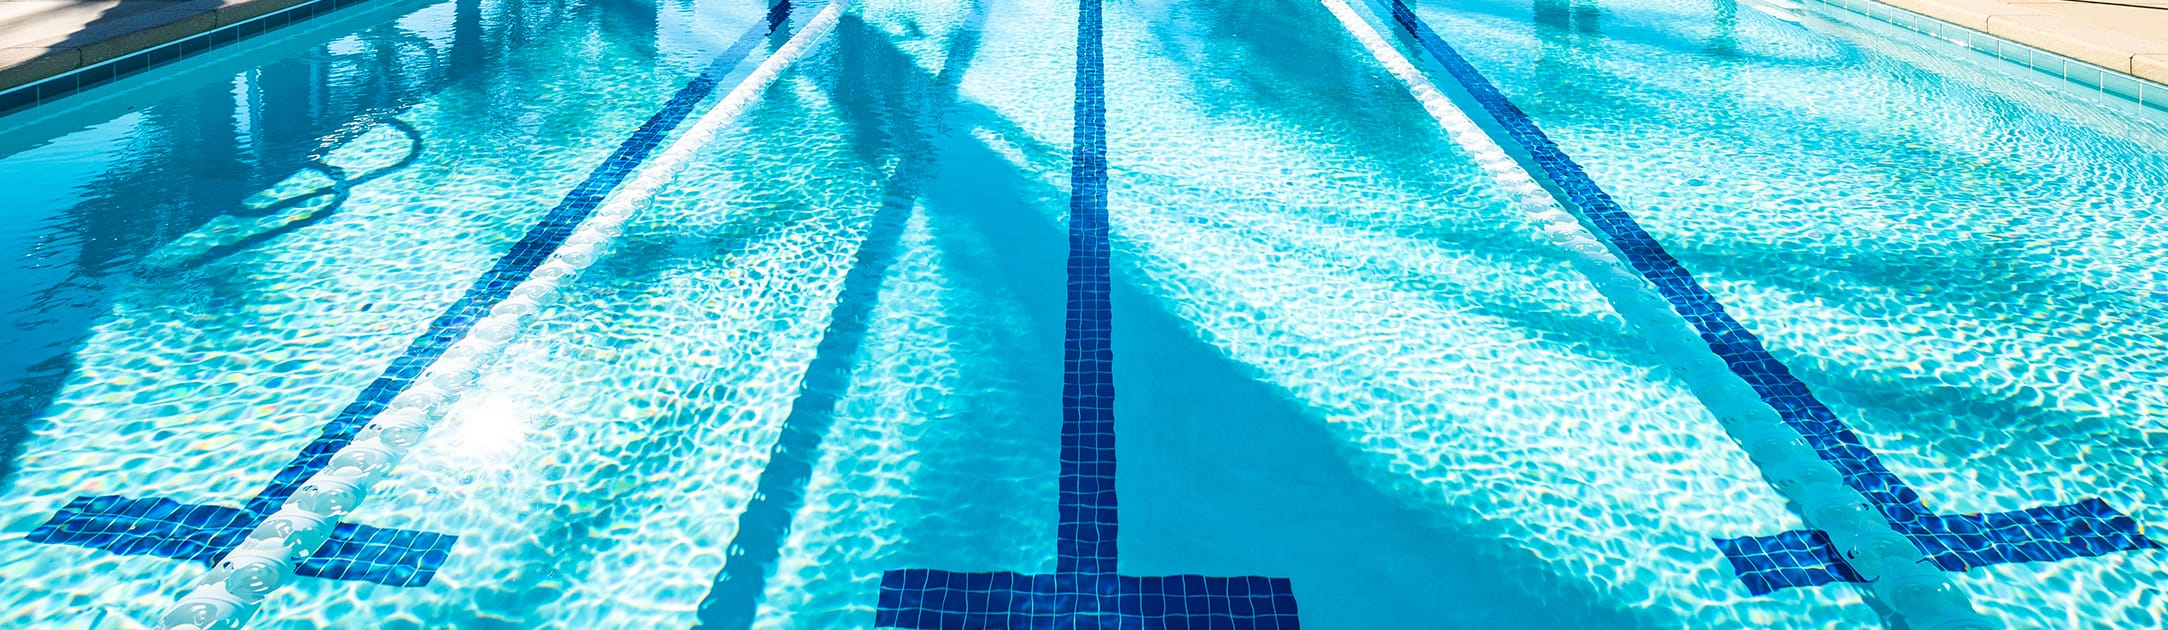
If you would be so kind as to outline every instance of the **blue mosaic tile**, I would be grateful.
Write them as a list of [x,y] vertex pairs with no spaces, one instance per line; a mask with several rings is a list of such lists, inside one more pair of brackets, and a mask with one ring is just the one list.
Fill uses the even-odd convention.
[[[1709,345],[1826,462],[1838,470],[1846,484],[1866,496],[1892,526],[1945,569],[1955,571],[2004,562],[2052,561],[2161,547],[2138,532],[2135,522],[2096,499],[2011,513],[1957,517],[1934,516],[1918,494],[1895,474],[1750,332],[1725,312],[1724,306],[1520,110],[1400,0],[1380,0],[1388,4],[1391,16],[1533,159],[1542,175],[1560,187],[1567,198],[1635,271],[1648,280]],[[1763,537],[1715,541],[1751,592],[1765,594],[1781,588],[1861,580],[1821,531],[1797,531]]]
[[1101,0],[1079,0],[1079,11],[1066,289],[1063,402],[1055,573],[1051,574],[965,573],[926,569],[885,571],[875,620],[878,627],[938,630],[1019,628],[1194,629],[1298,629],[1297,609],[1289,580],[1276,578],[1183,576],[1137,577],[1118,575],[1118,501],[1116,495],[1111,290],[1108,234],[1104,75],[1101,41]]
[[[72,545],[105,550],[121,555],[150,555],[210,565],[239,544],[260,520],[262,516],[226,506],[184,504],[165,498],[135,499],[113,496],[75,498],[53,519],[35,529],[25,538],[34,542]],[[298,575],[362,581],[398,586],[424,585],[456,538],[449,536],[408,530],[386,529],[344,523],[337,525],[328,541],[297,566]]]
[[[255,526],[279,509],[309,478],[329,465],[331,459],[420,375],[546,259],[625,177],[718,86],[720,79],[742,63],[790,8],[787,0],[773,6],[769,19],[750,28],[646,121],[490,268],[352,402],[323,426],[319,435],[240,508],[211,505],[187,505],[166,498],[77,497],[26,537],[31,542],[76,545],[124,555],[151,555],[212,565],[236,547]],[[397,586],[424,586],[447,556],[456,536],[340,523],[329,540],[296,568],[299,574],[330,579],[366,581]]]
[[77,91],[89,89],[112,82],[115,78],[115,67],[111,64],[100,64],[77,71]]
[[150,56],[145,54],[133,54],[114,60],[111,67],[114,74],[118,77],[123,77],[148,68],[150,64]]
[[1108,576],[1092,583],[1100,587],[1086,595],[1067,590],[1055,575],[1029,575],[1005,572],[967,574],[914,568],[884,573],[875,621],[878,627],[944,630],[971,628],[1065,628],[1298,630],[1299,622],[1291,585],[1288,579],[1186,575],[1155,577]]
[[212,46],[212,38],[207,34],[187,38],[177,42],[177,48],[182,56],[191,56],[209,50]]
[[37,96],[37,103],[44,104],[59,98],[74,94],[76,91],[79,79],[79,75],[71,73],[58,77],[52,78],[31,86]]
[[[1953,572],[1997,564],[2054,561],[2075,557],[2088,557],[2129,550],[2159,548],[2158,544],[2144,537],[2135,521],[2096,498],[2068,505],[2038,507],[2017,512],[1947,516],[1908,511],[1903,508],[1885,509],[1886,515],[1903,509],[1904,514],[1890,518],[1895,528],[1915,543],[1938,567]],[[1767,536],[1719,539],[1718,544],[1750,591],[1762,595],[1785,587],[1818,585],[1838,581],[1860,582],[1862,578],[1843,563],[1840,553],[1822,531],[1800,530]]]
[[37,92],[34,87],[27,86],[0,92],[0,116],[31,107],[37,103]]

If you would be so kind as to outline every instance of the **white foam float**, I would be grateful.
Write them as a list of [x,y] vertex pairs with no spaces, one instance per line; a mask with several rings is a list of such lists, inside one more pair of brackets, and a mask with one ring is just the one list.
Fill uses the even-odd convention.
[[433,411],[473,381],[477,372],[519,329],[521,320],[552,300],[558,286],[602,255],[631,215],[745,111],[768,85],[834,27],[849,0],[837,0],[829,4],[634,176],[630,182],[579,226],[556,252],[445,353],[416,384],[402,393],[350,443],[335,454],[329,466],[307,480],[287,503],[252,530],[245,541],[202,577],[161,616],[160,627],[170,630],[238,629],[274,591],[293,579],[296,563],[324,544],[340,517],[351,512],[429,430]]

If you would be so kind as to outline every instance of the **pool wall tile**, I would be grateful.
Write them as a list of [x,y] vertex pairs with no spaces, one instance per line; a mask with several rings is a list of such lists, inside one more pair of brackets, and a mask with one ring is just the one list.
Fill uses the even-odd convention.
[[1928,34],[1963,46],[1999,61],[2018,65],[2158,111],[2168,112],[2168,86],[2128,73],[2014,41],[1938,18],[1872,0],[1809,0],[1815,4],[1837,8],[1905,29]]
[[283,26],[368,0],[345,0],[336,4],[331,0],[313,0],[251,18],[216,27],[206,32],[88,65],[48,78],[0,91],[0,117],[55,102],[59,99],[152,69],[174,60],[193,56],[274,30]]

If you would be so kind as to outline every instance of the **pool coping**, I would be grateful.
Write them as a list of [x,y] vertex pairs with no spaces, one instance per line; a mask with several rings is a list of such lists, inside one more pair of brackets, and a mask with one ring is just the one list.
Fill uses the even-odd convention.
[[[2057,78],[2075,86],[2128,101],[2154,111],[2168,113],[2168,84],[1966,26],[1943,18],[1901,7],[1898,3],[1930,3],[1938,0],[1806,0],[1807,4],[1829,7],[1953,44],[1979,54]],[[2163,70],[2168,70],[2168,55],[2160,55]]]
[[[2110,84],[2148,84],[2141,96],[2134,85],[2126,95],[2168,108],[2168,31],[2153,39],[2106,27],[2097,20],[2056,14],[2060,3],[2026,2],[1999,0],[1815,0],[1928,34],[1952,40],[2043,71],[2071,62],[2117,74],[2091,78],[2089,82],[2075,76],[2069,77],[2089,86],[2115,90]],[[1887,11],[1876,14],[1875,5],[1910,13],[1901,15]],[[1929,18],[1936,24],[1928,25],[1909,18]],[[2044,54],[2049,56],[2045,63],[2032,62]],[[2014,53],[2000,50],[2014,46]],[[1986,35],[1985,39],[1967,35]]]
[[[2168,36],[2153,40],[2103,28],[2094,23],[2041,11],[2042,3],[1998,0],[1813,0],[1932,36],[1950,40],[1987,54],[2168,111]],[[0,116],[4,116],[266,32],[271,29],[369,0],[220,0],[188,15],[79,46],[49,49],[43,53],[0,66]]]
[[38,55],[0,66],[0,117],[12,114],[186,58],[190,58],[287,25],[371,0],[225,0],[192,14],[80,46],[50,49]]

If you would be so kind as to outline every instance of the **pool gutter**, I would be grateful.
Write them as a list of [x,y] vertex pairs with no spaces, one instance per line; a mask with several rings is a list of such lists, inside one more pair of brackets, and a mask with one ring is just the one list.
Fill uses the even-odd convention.
[[[2157,0],[2124,0],[2130,5],[2052,0],[1817,0],[1872,15],[1876,5],[1902,9],[1974,31],[2046,51],[2159,84],[2168,82],[2168,2]],[[2168,91],[2155,97],[2168,101]]]
[[[72,28],[74,32],[51,32],[17,45],[0,46],[0,116],[56,101],[64,97],[268,32],[298,22],[372,0],[197,0],[154,3],[166,7],[127,14],[119,9],[142,1],[117,3],[89,24],[48,25],[44,28]],[[37,30],[40,25],[9,24],[8,31]]]
[[[1806,4],[1823,9],[1840,10],[1951,43],[1977,53],[2064,80],[2086,90],[2102,93],[2168,113],[2168,0],[2136,0],[2160,4],[2160,9],[2107,6],[2065,1],[2041,2],[2007,2],[1992,0],[1805,0]],[[2048,9],[2062,9],[2071,4],[2088,10],[2129,11],[2134,23],[2119,31],[2094,23],[2042,12]],[[2156,34],[2133,34],[2132,29],[2143,30],[2158,26]]]

